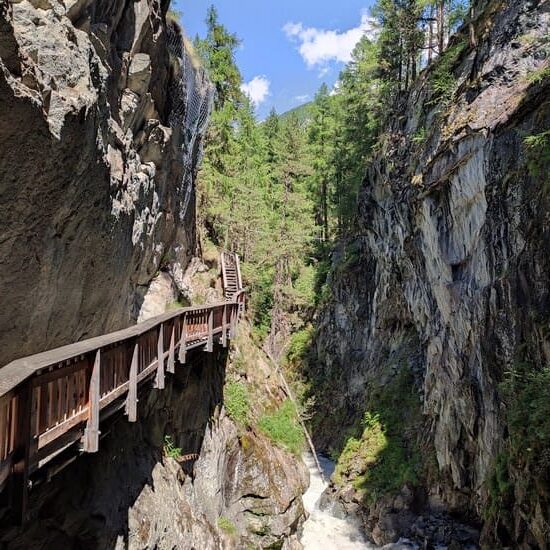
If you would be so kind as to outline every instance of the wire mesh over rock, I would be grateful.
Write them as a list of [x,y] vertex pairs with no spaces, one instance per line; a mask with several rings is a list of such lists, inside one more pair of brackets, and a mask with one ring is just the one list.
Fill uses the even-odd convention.
[[169,119],[170,126],[175,130],[180,129],[183,133],[182,157],[185,168],[181,185],[185,197],[181,215],[184,220],[193,192],[193,166],[202,159],[202,139],[207,127],[214,97],[214,89],[207,76],[205,70],[194,61],[191,52],[186,48],[180,29],[175,25],[169,25],[167,41],[170,53],[179,61],[180,68],[179,77],[172,80],[170,88],[171,108]]

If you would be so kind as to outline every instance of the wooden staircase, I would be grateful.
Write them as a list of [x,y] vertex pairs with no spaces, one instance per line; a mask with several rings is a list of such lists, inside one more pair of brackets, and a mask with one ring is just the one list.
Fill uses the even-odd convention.
[[240,268],[240,262],[237,254],[223,251],[220,256],[220,261],[222,269],[222,277],[224,294],[225,300],[232,301],[239,292],[243,290]]

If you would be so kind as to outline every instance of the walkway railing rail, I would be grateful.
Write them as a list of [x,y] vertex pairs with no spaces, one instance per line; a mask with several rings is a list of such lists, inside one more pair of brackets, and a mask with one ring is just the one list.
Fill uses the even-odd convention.
[[123,407],[130,423],[137,420],[138,388],[150,379],[157,389],[164,389],[166,372],[174,374],[176,363],[185,364],[187,352],[198,347],[212,353],[215,342],[227,347],[229,339],[234,338],[239,316],[244,308],[246,295],[242,289],[230,301],[202,307],[183,308],[166,313],[126,329],[83,341],[14,361],[0,369],[0,492],[9,484],[11,506],[25,515],[29,476],[80,439],[83,452],[97,452],[99,448],[100,421]]

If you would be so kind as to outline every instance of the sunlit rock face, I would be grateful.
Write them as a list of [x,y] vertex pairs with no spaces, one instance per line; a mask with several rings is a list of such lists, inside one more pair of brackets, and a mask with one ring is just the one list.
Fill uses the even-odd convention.
[[[187,54],[176,26],[165,23],[167,3],[154,0],[81,2],[53,0],[4,2],[0,10],[0,294],[3,300],[0,315],[0,365],[14,358],[126,326],[136,320],[149,283],[159,270],[184,270],[194,250],[194,199],[192,185],[200,152],[202,115],[207,114],[211,89],[200,68],[182,60]],[[202,113],[192,113],[198,104]]]
[[[318,414],[317,441],[326,449],[345,434],[340,425],[354,426],[380,388],[387,387],[403,369],[410,373],[423,420],[417,425],[405,422],[405,439],[418,447],[423,463],[415,497],[400,495],[372,506],[360,505],[366,525],[382,544],[405,532],[416,516],[403,514],[389,526],[387,511],[450,510],[483,525],[489,498],[488,480],[494,471],[497,456],[504,450],[508,427],[498,385],[505,371],[527,350],[530,363],[540,368],[550,360],[548,341],[550,263],[548,197],[541,175],[534,174],[523,138],[549,128],[548,78],[535,78],[546,67],[544,41],[549,25],[548,12],[540,2],[487,3],[477,22],[478,49],[470,48],[466,32],[454,45],[458,52],[455,66],[456,94],[448,105],[435,101],[430,87],[431,72],[424,73],[402,105],[402,117],[396,117],[383,142],[382,151],[371,166],[359,198],[361,235],[335,253],[331,286],[333,298],[320,317],[316,374],[324,393],[317,398]],[[544,546],[548,536],[549,502],[542,484],[527,491],[518,488],[511,503],[513,521],[505,524],[486,523],[481,537],[489,544]],[[341,498],[357,508],[357,492],[340,490]],[[530,478],[531,472],[511,472],[511,476]]]

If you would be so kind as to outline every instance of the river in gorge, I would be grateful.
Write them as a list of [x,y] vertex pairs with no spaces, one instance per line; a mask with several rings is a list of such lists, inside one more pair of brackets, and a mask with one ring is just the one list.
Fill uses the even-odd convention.
[[[310,515],[303,527],[303,533],[300,541],[306,550],[317,550],[321,549],[328,550],[334,549],[343,550],[356,550],[373,549],[378,547],[366,541],[361,532],[357,521],[352,518],[339,518],[332,514],[330,508],[323,509],[319,508],[319,500],[323,492],[327,487],[327,482],[323,480],[317,468],[312,454],[308,453],[302,457],[309,470],[310,476],[310,485],[303,497],[304,506]],[[334,469],[334,463],[323,456],[318,457],[325,479],[329,479]]]

